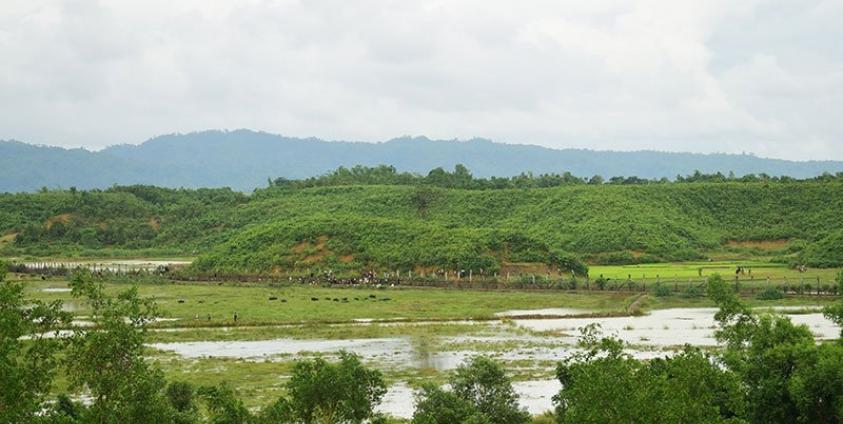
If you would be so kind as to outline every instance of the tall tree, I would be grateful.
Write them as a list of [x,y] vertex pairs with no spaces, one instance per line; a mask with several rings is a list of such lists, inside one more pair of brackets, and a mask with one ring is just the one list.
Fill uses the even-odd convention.
[[61,303],[57,301],[49,303],[24,298],[24,285],[6,280],[7,265],[0,260],[0,423],[20,423],[33,421],[42,409],[43,403],[51,388],[58,365],[57,354],[64,344],[64,339],[57,337],[57,328],[70,323],[70,316],[61,310]]
[[93,327],[77,328],[67,351],[67,367],[71,389],[88,389],[92,398],[92,403],[84,412],[84,421],[95,423],[154,423],[163,424],[173,422],[173,408],[167,401],[163,390],[166,385],[162,372],[147,363],[143,355],[144,339],[147,325],[156,317],[153,300],[140,298],[136,285],[112,297],[107,296],[102,284],[93,279],[89,271],[76,272],[70,282],[73,296],[86,298],[91,308]]

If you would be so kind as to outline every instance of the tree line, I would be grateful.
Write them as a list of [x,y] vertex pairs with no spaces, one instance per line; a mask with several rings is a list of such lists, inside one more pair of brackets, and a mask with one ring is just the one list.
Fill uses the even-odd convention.
[[465,165],[457,164],[451,173],[439,166],[424,175],[408,172],[399,172],[395,167],[390,165],[341,167],[324,175],[295,180],[281,177],[268,180],[268,187],[300,189],[305,188],[350,185],[424,185],[443,188],[486,190],[491,189],[525,189],[580,185],[635,185],[685,183],[723,183],[732,182],[755,183],[761,182],[768,183],[830,182],[843,182],[843,171],[835,174],[827,173],[811,178],[799,179],[784,175],[780,176],[773,176],[763,173],[737,176],[733,171],[727,174],[719,172],[706,174],[697,170],[688,175],[678,175],[672,180],[666,178],[650,179],[633,176],[616,176],[605,178],[599,175],[588,177],[578,177],[569,172],[532,174],[532,172],[524,172],[516,176],[506,177],[493,176],[488,178],[475,177]]

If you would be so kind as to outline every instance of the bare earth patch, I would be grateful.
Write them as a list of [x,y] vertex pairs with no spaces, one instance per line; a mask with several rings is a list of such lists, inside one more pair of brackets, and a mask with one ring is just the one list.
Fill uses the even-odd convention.
[[779,239],[777,240],[731,240],[726,243],[727,247],[757,248],[764,250],[777,250],[785,248],[790,240],[784,239]]

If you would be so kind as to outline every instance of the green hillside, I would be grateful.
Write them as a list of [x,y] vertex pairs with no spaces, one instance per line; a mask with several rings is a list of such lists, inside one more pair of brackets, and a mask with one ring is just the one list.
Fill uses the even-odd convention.
[[6,255],[64,255],[109,252],[126,256],[139,251],[199,256],[193,268],[205,272],[309,272],[326,270],[355,272],[370,269],[471,269],[492,272],[525,263],[550,265],[550,269],[570,269],[577,257],[591,263],[627,263],[703,259],[713,252],[745,252],[816,266],[843,266],[843,183],[834,178],[828,180],[743,182],[738,181],[629,184],[562,183],[550,188],[492,189],[450,188],[453,184],[338,185],[309,187],[286,184],[243,195],[226,189],[174,190],[143,186],[122,187],[90,192],[53,191],[31,194],[0,195],[0,251]]

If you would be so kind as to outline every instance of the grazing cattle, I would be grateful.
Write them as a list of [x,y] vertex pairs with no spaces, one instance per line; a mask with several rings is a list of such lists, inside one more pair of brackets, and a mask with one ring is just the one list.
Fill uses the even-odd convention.
[[372,294],[371,293],[368,297],[372,299],[376,298],[376,295]]
[[269,299],[271,301],[277,300],[278,298],[274,296],[270,296]]
[[355,301],[359,301],[359,298],[355,297],[354,299]]
[[348,298],[347,297],[343,297],[342,300],[342,301],[347,302],[348,300]]
[[185,300],[181,299],[180,300],[179,298],[178,303],[181,304],[185,303]]
[[319,301],[319,298],[315,297],[311,297],[311,301]]
[[203,300],[199,300],[198,302],[199,304],[203,304],[205,302]]
[[382,298],[381,301],[389,301],[392,299],[388,297],[384,297],[386,298]]
[[287,301],[287,299],[281,299],[282,304],[283,303],[286,303]]
[[340,300],[338,298],[334,298],[332,299],[334,302],[338,302]]

